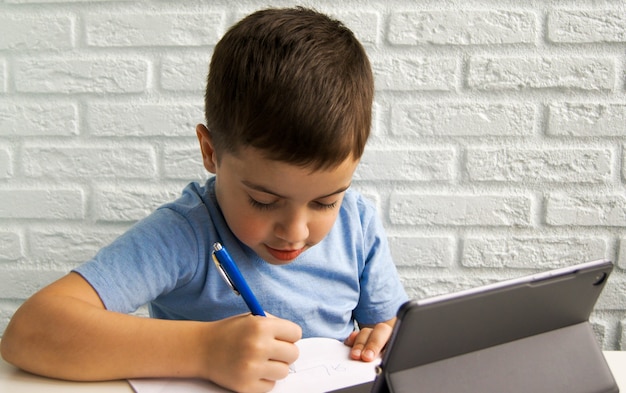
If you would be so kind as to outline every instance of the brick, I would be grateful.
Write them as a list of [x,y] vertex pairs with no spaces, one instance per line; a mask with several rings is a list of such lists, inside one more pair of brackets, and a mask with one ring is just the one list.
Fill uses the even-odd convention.
[[85,22],[86,41],[89,46],[104,47],[159,46],[191,46],[212,45],[216,44],[223,30],[224,20],[223,14],[219,13],[122,13],[110,14],[100,12],[87,14],[84,18]]
[[19,259],[24,256],[22,239],[18,233],[14,232],[0,231],[0,261],[14,261]]
[[[4,299],[0,299],[0,339],[8,324],[10,320],[22,302],[21,300],[16,300],[12,299],[10,300]],[[1,280],[0,283],[1,286]]]
[[[351,30],[359,41],[365,46],[374,45],[380,41],[380,33],[383,28],[381,25],[381,12],[368,11],[368,7],[344,7],[357,11],[336,10],[330,9],[322,11],[331,17],[338,20]],[[251,11],[235,11],[233,19],[237,21],[248,15]]]
[[607,331],[607,322],[600,320],[596,320],[595,313],[590,319],[591,327],[594,335],[601,348],[604,349],[606,348],[608,332]]
[[594,309],[598,311],[605,310],[623,310],[624,306],[626,303],[626,281],[624,277],[614,272],[608,279],[604,288]]
[[[626,182],[626,118],[624,64],[624,14],[616,2],[549,7],[543,4],[490,3],[480,0],[463,7],[441,8],[404,0],[383,9],[372,4],[323,6],[348,25],[365,45],[375,70],[377,92],[372,137],[352,185],[374,200],[387,229],[393,256],[410,297],[420,298],[465,289],[540,270],[604,256],[615,260],[617,265],[593,319],[593,328],[606,346],[626,346],[625,292],[626,247],[623,186]],[[250,4],[230,9],[223,4],[154,2],[147,7],[119,0],[5,0],[0,19],[0,296],[0,333],[23,299],[94,253],[133,223],[179,195],[184,182],[206,178],[193,128],[203,119],[202,102],[210,57],[220,28],[254,9]],[[220,15],[205,26],[189,15]]]
[[42,3],[80,3],[84,2],[91,3],[102,3],[111,2],[109,3],[118,2],[129,2],[132,0],[4,0],[5,3],[26,4],[35,3],[33,4]]
[[29,58],[17,61],[15,67],[15,87],[18,92],[33,93],[138,93],[146,90],[148,73],[148,61],[139,58],[101,57],[92,59],[78,58]]
[[447,237],[389,236],[389,242],[391,250],[396,266],[403,267],[411,267],[415,268],[422,267],[448,267],[452,265],[454,258],[455,240],[451,237]]
[[396,181],[408,180],[415,181],[448,180],[454,178],[455,154],[452,149],[433,149],[407,150],[382,150],[366,149],[354,176],[354,180],[379,180],[392,179]]
[[370,132],[370,139],[367,140],[373,143],[374,139],[381,137],[379,136],[384,136],[383,128],[387,124],[381,124],[383,121],[382,117],[386,110],[383,104],[379,103],[375,96],[372,108],[372,124]]
[[13,165],[12,160],[11,151],[7,148],[0,147],[0,179],[7,179],[13,177]]
[[588,194],[574,195],[564,194],[555,192],[548,195],[546,203],[546,222],[548,225],[559,226],[574,225],[583,226],[626,227],[626,197],[622,195]]
[[482,148],[478,149],[468,149],[466,156],[466,170],[470,181],[490,181],[516,183],[548,182],[555,183],[600,183],[607,182],[611,179],[612,171],[612,155],[611,150],[605,149],[518,149],[506,148],[490,149]]
[[474,268],[505,268],[546,270],[575,264],[601,258],[607,254],[607,245],[605,240],[600,238],[576,237],[533,236],[523,237],[493,237],[486,235],[476,237],[472,236],[464,239],[463,246],[462,266]]
[[436,11],[404,12],[391,13],[387,38],[391,44],[402,45],[428,44],[441,45],[474,45],[528,43],[534,43],[537,30],[534,13],[503,10],[493,11]]
[[377,90],[408,91],[453,91],[455,88],[455,84],[457,69],[457,60],[453,58],[439,57],[419,57],[395,56],[393,57],[377,58],[375,57],[371,59],[374,76]]
[[66,271],[42,270],[30,269],[14,269],[0,268],[0,298],[25,300],[40,289],[61,277],[67,273]]
[[618,350],[626,350],[626,318],[625,318],[621,320],[619,324],[620,326],[621,335],[620,340],[620,344]]
[[[524,271],[515,271],[507,270],[495,275],[483,272],[482,274],[463,274],[455,273],[448,275],[435,276],[416,273],[402,275],[402,282],[410,298],[417,299],[423,299],[431,297],[460,291],[494,283],[504,280],[523,276],[529,274]],[[621,310],[624,301],[626,301],[626,283],[622,279],[614,280],[612,276],[607,283],[595,307],[593,317],[595,320],[598,312],[608,310]]]
[[621,9],[563,10],[551,11],[548,15],[547,27],[548,33],[548,39],[553,42],[562,43],[590,43],[613,42],[626,42],[626,17],[623,7]]
[[594,137],[601,136],[622,136],[626,135],[626,104],[620,103],[558,103],[549,106],[548,134],[558,136]]
[[7,81],[8,79],[6,75],[6,63],[4,59],[0,57],[0,92],[6,92],[7,90]]
[[98,187],[94,195],[93,210],[93,216],[98,221],[125,222],[133,222],[141,219],[147,216],[158,207],[167,202],[175,200],[180,194],[180,190],[174,191],[170,191],[162,187],[158,188],[154,187],[127,186],[119,187]]
[[619,248],[617,261],[615,262],[617,266],[618,266],[622,269],[626,269],[626,238],[622,237],[619,242],[620,244]]
[[380,40],[379,34],[381,30],[379,13],[374,12],[340,12],[342,13],[331,14],[331,16],[339,20],[351,30],[357,38],[364,46],[373,45],[379,42]]
[[479,90],[512,90],[545,89],[569,89],[593,91],[602,91],[611,90],[615,83],[615,59],[606,58],[566,57],[527,57],[474,57],[470,59],[467,83],[469,88]]
[[0,136],[67,136],[78,135],[78,111],[76,105],[68,103],[50,102],[43,103],[31,102],[14,103],[12,102],[0,102]]
[[65,50],[73,47],[74,23],[72,18],[68,16],[53,16],[22,14],[6,12],[0,16],[0,50],[48,50],[52,49],[59,50]]
[[51,219],[79,219],[84,218],[85,200],[82,191],[77,189],[45,189],[37,189],[17,190],[19,189],[0,190],[0,218],[18,218],[44,220]]
[[202,160],[202,156],[199,145],[196,142],[194,147],[165,147],[163,155],[163,173],[165,178],[170,179],[192,180],[204,182],[207,177],[208,172],[204,168]]
[[439,103],[431,104],[409,103],[401,103],[393,105],[391,128],[393,135],[422,137],[431,136],[471,136],[475,137],[496,136],[523,136],[532,135],[535,122],[536,111],[533,105],[520,103],[512,104],[491,104],[475,103]]
[[[506,278],[502,275],[495,277],[490,277],[486,274],[482,275],[457,274],[439,275],[437,276],[412,273],[414,274],[402,274],[402,282],[410,299],[425,299],[431,297],[460,291],[496,282]],[[411,270],[415,272],[416,268]]]
[[626,179],[626,147],[625,145],[622,149],[622,179]]
[[132,102],[128,103],[114,103],[88,104],[86,112],[86,122],[90,135],[103,136],[119,136],[130,137],[162,136],[171,137],[188,136],[192,138],[196,137],[195,128],[196,124],[201,123],[203,116],[203,109],[202,105],[186,104],[144,104]]
[[521,195],[512,196],[496,195],[434,195],[393,193],[390,197],[389,217],[392,224],[402,225],[449,226],[530,226],[531,212],[532,203],[529,197]]
[[28,177],[65,178],[82,178],[86,179],[97,178],[148,178],[156,176],[156,160],[154,152],[151,147],[129,147],[125,148],[104,146],[65,147],[41,146],[31,146],[24,149],[22,156],[24,172]]
[[206,52],[198,53],[191,55],[174,56],[174,55],[164,57],[161,62],[161,74],[160,79],[162,89],[169,91],[182,91],[203,92],[205,91],[210,59],[212,52]]
[[34,260],[51,262],[57,264],[70,263],[74,265],[92,258],[100,248],[110,243],[123,232],[124,228],[108,229],[88,228],[82,227],[64,227],[42,228],[35,229],[30,231],[28,238],[30,246],[30,254]]

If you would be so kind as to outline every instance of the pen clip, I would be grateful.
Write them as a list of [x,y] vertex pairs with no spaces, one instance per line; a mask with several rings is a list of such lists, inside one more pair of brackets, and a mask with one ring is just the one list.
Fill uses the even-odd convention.
[[216,255],[214,250],[212,253],[212,258],[215,264],[218,269],[218,271],[224,280],[227,284],[233,291],[236,295],[240,295],[240,293],[237,289],[228,275],[219,261]]
[[253,315],[262,316],[266,316],[258,301],[252,292],[238,268],[224,247],[219,242],[213,243],[213,249],[212,258],[219,272],[227,283],[233,290],[236,294],[241,296]]

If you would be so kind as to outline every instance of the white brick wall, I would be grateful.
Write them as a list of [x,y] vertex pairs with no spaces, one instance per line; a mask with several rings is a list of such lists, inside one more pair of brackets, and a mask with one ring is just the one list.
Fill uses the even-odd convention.
[[[423,297],[591,259],[611,258],[617,266],[593,316],[595,330],[605,349],[626,349],[626,1],[475,1],[393,0],[372,2],[311,0],[304,3],[336,16],[352,28],[368,49],[376,77],[375,122],[371,141],[353,184],[377,203],[389,233],[395,259],[410,296]],[[175,198],[188,181],[205,179],[194,131],[195,124],[203,121],[203,89],[212,49],[227,27],[243,16],[270,3],[259,0],[243,0],[234,5],[219,1],[107,1],[5,0],[0,3],[0,334],[17,306],[32,293],[78,264],[161,203]],[[275,4],[293,5],[298,3],[286,0]]]

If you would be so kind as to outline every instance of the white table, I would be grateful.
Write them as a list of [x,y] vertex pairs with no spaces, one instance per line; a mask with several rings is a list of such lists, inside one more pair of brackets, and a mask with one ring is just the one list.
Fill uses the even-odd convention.
[[621,392],[626,392],[626,351],[605,351],[604,355],[616,381],[619,387]]
[[[58,380],[42,377],[27,373],[16,368],[0,359],[0,393],[35,393],[40,392],[53,393],[57,392],[62,393],[95,393],[100,392],[105,393],[132,393],[133,391],[128,383],[124,380],[101,382],[74,382]],[[626,392],[626,351],[605,351],[604,354],[621,391]]]
[[0,393],[36,393],[40,392],[53,393],[132,393],[133,391],[127,381],[123,380],[100,382],[75,382],[53,379],[39,376],[22,371],[9,364],[0,358]]

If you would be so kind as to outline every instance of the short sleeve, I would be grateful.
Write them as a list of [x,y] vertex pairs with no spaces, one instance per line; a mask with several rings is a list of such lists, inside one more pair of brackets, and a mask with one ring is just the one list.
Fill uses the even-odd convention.
[[84,277],[96,291],[108,310],[126,313],[135,311],[139,307],[172,290],[190,280],[197,268],[199,258],[198,241],[196,234],[184,216],[170,209],[161,208],[139,222],[109,245],[100,250],[93,259],[73,270]]
[[364,265],[360,279],[360,293],[359,302],[354,312],[355,319],[362,324],[373,324],[389,320],[396,316],[397,311],[402,304],[407,301],[408,297],[401,282],[390,252],[386,234],[382,223],[372,206],[367,219],[363,221],[364,241],[363,245]]

